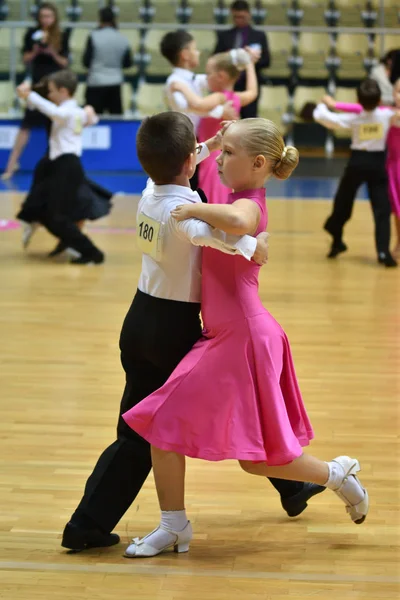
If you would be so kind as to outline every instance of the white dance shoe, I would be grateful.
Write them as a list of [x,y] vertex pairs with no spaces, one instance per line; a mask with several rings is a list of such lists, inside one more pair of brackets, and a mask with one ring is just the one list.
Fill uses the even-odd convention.
[[[358,460],[345,456],[339,456],[332,460],[338,464],[344,469],[344,477],[340,487],[333,491],[346,505],[346,510],[354,523],[361,524],[365,521],[369,508],[369,499],[367,491],[362,485],[356,474],[361,469]],[[344,488],[346,483],[350,477],[353,477],[360,489],[360,495],[362,498],[359,503],[354,505],[349,502]]]
[[28,246],[34,233],[39,228],[40,224],[35,222],[33,223],[29,223],[22,221],[21,220],[22,226],[22,243],[25,250]]
[[[124,556],[130,558],[138,558],[155,556],[163,552],[167,549],[173,547],[174,551],[178,553],[188,552],[191,539],[193,535],[191,523],[188,520],[187,524],[183,530],[179,532],[171,531],[161,526],[160,526],[142,539],[136,538],[133,539],[133,543],[126,549]],[[153,535],[160,530],[170,535],[171,540],[160,548],[152,544],[151,536],[154,536],[154,544],[156,539],[157,538]]]

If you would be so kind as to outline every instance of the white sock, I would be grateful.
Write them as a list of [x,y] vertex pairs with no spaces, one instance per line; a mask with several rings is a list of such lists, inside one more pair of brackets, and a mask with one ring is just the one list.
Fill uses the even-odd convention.
[[186,526],[188,521],[185,509],[180,511],[161,511],[161,526],[166,528],[166,529],[178,532],[182,531]]
[[327,463],[329,470],[329,478],[324,486],[334,491],[340,489],[341,494],[345,497],[348,503],[352,506],[356,505],[363,500],[365,493],[363,489],[355,477],[351,474],[345,481],[345,472],[342,466],[336,462],[332,461]]
[[[170,531],[180,532],[185,528],[188,522],[185,509],[180,511],[161,511],[161,526]],[[176,540],[176,536],[162,529],[157,529],[156,531],[146,536],[146,543],[159,550],[164,548]]]

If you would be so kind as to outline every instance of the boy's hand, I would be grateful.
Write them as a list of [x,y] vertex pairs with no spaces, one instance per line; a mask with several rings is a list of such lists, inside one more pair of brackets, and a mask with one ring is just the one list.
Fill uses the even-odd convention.
[[219,132],[212,138],[211,138],[205,142],[206,146],[207,146],[210,153],[215,152],[213,151],[221,150],[222,144],[222,136],[221,132]]
[[25,82],[24,82],[17,87],[16,92],[17,90],[17,95],[22,99],[26,100],[31,92],[31,88],[29,84]]
[[336,102],[334,98],[327,94],[325,95],[324,95],[321,101],[323,103],[331,110],[334,110],[336,106]]
[[255,252],[252,258],[252,260],[261,266],[265,265],[268,261],[268,242],[269,234],[266,232],[262,232],[256,237],[257,241],[257,244]]
[[83,110],[85,111],[87,117],[87,121],[86,126],[96,125],[99,121],[99,119],[94,109],[91,105],[85,105]]
[[176,208],[171,211],[171,216],[178,221],[182,221],[188,219],[192,217],[191,210],[191,205],[185,204],[174,207]]
[[224,106],[224,110],[222,116],[222,120],[227,121],[237,120],[238,116],[233,106],[233,104],[231,100],[223,105]]

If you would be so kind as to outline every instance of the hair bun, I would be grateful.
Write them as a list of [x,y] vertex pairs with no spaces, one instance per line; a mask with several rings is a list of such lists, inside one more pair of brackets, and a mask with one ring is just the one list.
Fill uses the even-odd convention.
[[295,168],[296,168],[299,161],[299,154],[296,148],[289,146],[284,146],[280,159],[277,162],[273,170],[274,176],[279,179],[287,179]]
[[248,52],[241,48],[233,49],[230,51],[230,55],[232,63],[239,71],[245,70],[250,63],[251,62],[251,58]]

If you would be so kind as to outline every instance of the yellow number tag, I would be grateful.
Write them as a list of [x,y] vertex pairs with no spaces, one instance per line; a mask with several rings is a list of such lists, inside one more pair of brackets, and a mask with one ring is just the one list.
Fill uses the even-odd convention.
[[82,124],[82,120],[80,116],[76,116],[75,119],[74,133],[78,135],[81,133],[82,133],[83,128]]
[[153,259],[157,260],[161,257],[162,249],[163,226],[164,224],[148,217],[144,214],[140,213],[137,220],[137,242],[138,246],[142,252],[152,257]]
[[363,124],[359,126],[359,137],[360,141],[380,140],[384,138],[384,134],[383,125],[380,123],[373,123],[369,124]]

